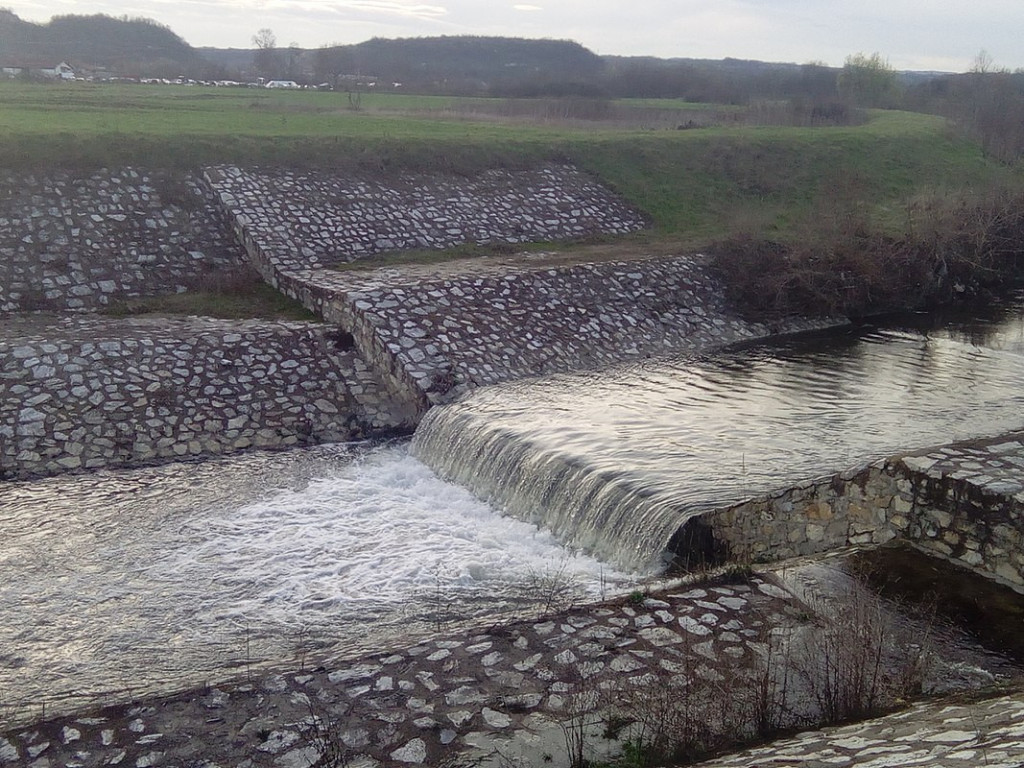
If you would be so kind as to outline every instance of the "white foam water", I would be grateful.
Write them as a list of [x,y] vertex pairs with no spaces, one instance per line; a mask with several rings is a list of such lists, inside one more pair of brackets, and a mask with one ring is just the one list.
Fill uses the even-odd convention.
[[269,663],[295,667],[321,659],[375,651],[471,619],[510,617],[599,596],[627,578],[591,558],[570,553],[546,531],[496,513],[465,490],[440,480],[401,445],[371,448],[333,447],[12,484],[0,505],[0,567],[6,576],[0,583],[0,684],[6,716],[23,713],[30,703],[49,703],[48,711],[68,709],[100,696],[162,692],[245,672],[248,667]]

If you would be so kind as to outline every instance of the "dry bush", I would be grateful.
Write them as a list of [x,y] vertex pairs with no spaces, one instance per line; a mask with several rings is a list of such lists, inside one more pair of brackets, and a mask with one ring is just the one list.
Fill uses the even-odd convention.
[[920,695],[930,655],[925,638],[910,638],[883,603],[860,586],[853,585],[837,598],[812,600],[810,606],[815,617],[814,626],[795,642],[790,660],[793,674],[814,706],[814,716],[817,724],[834,724],[873,716]]
[[737,310],[751,318],[768,319],[795,315],[856,317],[866,314],[924,307],[960,300],[985,298],[1024,277],[1024,194],[1002,192],[981,197],[933,198],[917,201],[908,206],[908,231],[898,238],[873,229],[863,204],[854,198],[815,207],[805,224],[790,241],[780,242],[745,234],[717,244],[715,265]]
[[609,766],[628,768],[684,764],[702,759],[720,750],[771,737],[797,728],[818,727],[870,716],[898,706],[921,694],[931,656],[919,626],[904,625],[873,595],[857,585],[845,585],[824,596],[811,596],[806,610],[779,623],[777,614],[762,615],[756,654],[743,661],[724,658],[718,664],[697,652],[689,635],[665,651],[660,660],[672,663],[631,677],[621,677],[605,683],[576,674],[560,721],[571,768],[591,766],[596,724],[605,722],[604,737],[622,741],[622,755]]

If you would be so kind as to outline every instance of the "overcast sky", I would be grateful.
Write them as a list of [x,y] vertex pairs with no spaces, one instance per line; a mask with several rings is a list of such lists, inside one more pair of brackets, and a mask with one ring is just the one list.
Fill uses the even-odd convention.
[[374,37],[402,37],[469,34],[572,39],[601,54],[710,58],[728,57],[803,63],[816,60],[839,67],[849,53],[880,53],[897,69],[966,71],[983,48],[997,67],[1024,68],[1024,0],[711,0],[0,0],[25,20],[46,21],[51,15],[100,13],[147,17],[165,24],[194,46],[252,48],[252,36],[261,28],[272,28],[280,45],[296,43],[309,49],[327,44],[359,42]]

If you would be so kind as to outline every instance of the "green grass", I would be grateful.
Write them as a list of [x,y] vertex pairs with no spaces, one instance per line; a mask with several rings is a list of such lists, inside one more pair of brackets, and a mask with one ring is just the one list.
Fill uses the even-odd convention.
[[938,117],[881,111],[864,126],[833,128],[723,128],[663,133],[644,141],[621,141],[598,137],[572,142],[567,153],[583,167],[601,177],[650,216],[660,231],[667,235],[685,235],[696,240],[711,239],[747,226],[785,233],[823,198],[864,201],[878,218],[893,226],[901,225],[907,199],[929,191],[1011,185],[1020,181],[1019,173],[985,159],[977,146],[955,137]]
[[[1018,173],[985,159],[978,147],[954,135],[939,117],[900,112],[876,112],[865,125],[829,128],[765,127],[713,127],[682,131],[514,122],[448,118],[435,112],[478,104],[483,100],[394,94],[363,94],[359,111],[349,108],[347,93],[161,86],[70,84],[38,85],[0,83],[0,167],[16,168],[149,166],[185,169],[221,163],[385,172],[408,170],[471,173],[487,167],[525,167],[544,161],[570,161],[595,174],[651,218],[657,237],[671,238],[695,247],[729,233],[752,228],[785,236],[824,198],[861,201],[887,226],[902,227],[908,199],[929,191],[1019,184]],[[713,109],[676,100],[633,100],[637,108]]]
[[217,290],[196,290],[177,294],[129,299],[110,306],[101,313],[115,318],[145,315],[180,315],[210,317],[224,319],[263,319],[317,322],[318,318],[298,302],[282,294],[267,284],[254,281],[246,281],[242,284],[233,285]]

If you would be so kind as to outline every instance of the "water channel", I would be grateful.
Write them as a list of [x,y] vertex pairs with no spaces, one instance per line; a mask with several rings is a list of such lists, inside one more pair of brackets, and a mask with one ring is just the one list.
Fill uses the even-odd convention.
[[973,322],[950,321],[928,328],[925,317],[822,334],[802,335],[735,349],[702,359],[655,360],[596,373],[565,374],[482,389],[457,404],[429,412],[414,438],[414,451],[442,474],[521,518],[540,522],[564,541],[630,571],[656,567],[671,536],[689,516],[848,469],[885,456],[972,437],[993,435],[1024,426],[1024,327],[1020,307],[1016,303],[1003,314]]
[[[521,518],[503,516],[463,487],[441,480],[403,444],[335,446],[4,484],[0,503],[0,725],[33,714],[62,712],[94,700],[158,693],[239,675],[262,663],[298,667],[376,650],[466,621],[507,617],[624,589],[632,573],[654,568],[667,531],[686,514],[890,453],[1024,426],[1024,313],[1020,302],[990,321],[926,328],[900,323],[754,346],[696,360],[654,360],[604,373],[559,376],[482,390],[458,405],[433,412],[416,438],[415,453]],[[609,516],[624,508],[655,511],[625,516],[625,529]]]

